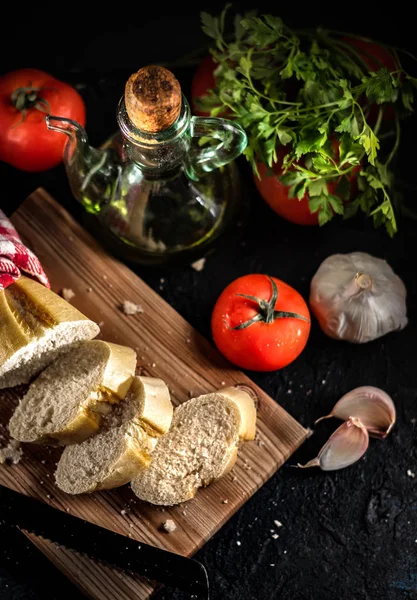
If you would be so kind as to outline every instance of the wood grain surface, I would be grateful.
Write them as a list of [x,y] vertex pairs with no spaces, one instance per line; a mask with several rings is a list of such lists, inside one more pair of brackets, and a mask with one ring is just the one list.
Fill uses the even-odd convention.
[[[25,444],[23,457],[18,465],[0,465],[0,483],[20,492],[40,499],[70,513],[122,534],[186,556],[191,556],[234,514],[239,507],[264,484],[300,445],[308,435],[306,430],[247,377],[224,360],[214,347],[192,328],[182,317],[125,265],[109,255],[60,205],[43,190],[39,189],[29,197],[11,219],[24,240],[39,257],[51,281],[52,289],[58,293],[65,287],[74,290],[73,305],[102,326],[99,338],[136,348],[138,360],[138,374],[161,377],[168,385],[175,405],[195,396],[238,383],[250,385],[259,395],[257,440],[242,445],[236,467],[225,478],[198,492],[195,499],[177,507],[159,508],[139,501],[127,486],[115,490],[74,497],[66,495],[54,486],[54,470],[61,451],[57,448]],[[30,539],[89,597],[102,600],[125,600],[150,598],[154,585],[96,562],[30,534]],[[6,441],[8,420],[25,386],[0,393],[0,440]],[[124,299],[141,305],[145,312],[128,317],[119,308]],[[170,517],[178,525],[175,533],[167,534],[162,529],[162,523]]]

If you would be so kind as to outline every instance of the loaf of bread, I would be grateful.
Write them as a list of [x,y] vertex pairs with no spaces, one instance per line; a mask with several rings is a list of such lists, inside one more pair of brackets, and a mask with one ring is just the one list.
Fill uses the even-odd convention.
[[198,488],[205,486],[229,472],[236,460],[240,441],[254,439],[256,424],[256,407],[252,396],[246,390],[232,387],[223,389],[218,392],[200,396],[186,402],[175,409],[171,427],[167,434],[161,437],[153,453],[150,466],[139,474],[132,482],[132,490],[142,500],[158,505],[175,505],[193,498]]
[[125,397],[132,382],[136,366],[136,353],[131,348],[97,340],[76,343],[72,349],[61,355],[45,369],[31,384],[26,394],[21,400],[10,421],[9,428],[12,437],[23,442],[59,442],[66,445],[82,442],[98,430],[104,414],[111,410],[111,404],[117,402]]
[[112,412],[105,418],[100,430],[96,435],[80,444],[69,446],[64,449],[56,471],[56,482],[59,488],[70,494],[88,493],[97,490],[114,488],[128,483],[149,466],[151,459],[150,455],[154,448],[158,437],[166,433],[171,424],[173,409],[168,388],[162,380],[145,377],[135,377],[128,394],[124,401],[113,407]]
[[97,324],[91,321],[65,300],[38,282],[23,276],[19,280],[0,293],[0,389],[26,383],[57,357],[61,353],[69,349],[74,342],[93,339],[100,331]]

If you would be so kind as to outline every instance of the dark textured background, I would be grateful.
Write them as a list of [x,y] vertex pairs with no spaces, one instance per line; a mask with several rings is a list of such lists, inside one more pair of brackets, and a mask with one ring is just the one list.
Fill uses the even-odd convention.
[[[323,259],[332,253],[362,250],[387,259],[408,288],[409,326],[403,331],[359,347],[328,339],[314,321],[308,347],[293,364],[275,374],[248,374],[306,427],[331,409],[337,399],[351,388],[366,384],[380,386],[393,396],[397,409],[397,424],[386,441],[372,440],[365,458],[347,470],[326,474],[317,470],[300,471],[291,466],[312,458],[338,424],[333,421],[323,422],[293,458],[230,520],[196,557],[207,566],[214,599],[236,600],[368,600],[417,598],[417,376],[415,347],[417,334],[415,255],[417,247],[416,222],[408,220],[400,223],[400,233],[392,240],[360,218],[353,221],[331,223],[324,228],[300,228],[283,221],[268,209],[255,191],[247,164],[239,162],[250,192],[251,214],[242,241],[231,240],[208,257],[204,271],[198,273],[189,267],[158,272],[138,267],[137,272],[206,337],[210,337],[210,314],[217,296],[232,279],[249,272],[270,273],[290,283],[308,299],[309,281]],[[89,13],[89,2],[58,8],[47,2],[13,17],[0,41],[0,72],[26,66],[42,68],[79,86],[87,106],[87,130],[94,145],[102,142],[115,130],[115,109],[127,75],[149,62],[169,62],[187,94],[194,66],[180,66],[180,58],[207,42],[199,30],[199,9],[218,11],[219,3],[195,5],[192,11],[172,2],[169,8],[125,4]],[[405,2],[396,2],[388,11],[370,4],[297,3],[272,6],[290,25],[305,26],[323,25],[368,35],[415,50],[413,24]],[[0,527],[0,600],[78,600],[82,597],[18,532],[2,523]],[[41,184],[79,218],[80,214],[70,194],[63,167],[38,175],[27,175],[0,164],[1,206],[11,211]],[[416,195],[414,138],[417,130],[414,118],[405,126],[397,170],[400,188],[411,205]],[[183,595],[167,591],[161,598],[179,600]],[[283,526],[277,530],[273,520],[280,520]],[[233,4],[238,9],[249,8],[243,3]],[[407,475],[407,469],[416,473],[416,479]],[[280,535],[273,540],[272,528]],[[166,281],[160,290],[160,276]]]

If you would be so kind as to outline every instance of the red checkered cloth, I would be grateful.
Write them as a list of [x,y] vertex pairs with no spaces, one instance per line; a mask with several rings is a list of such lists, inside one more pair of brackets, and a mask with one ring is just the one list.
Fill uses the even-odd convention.
[[50,288],[50,283],[38,259],[22,242],[16,230],[4,214],[0,209],[0,292],[19,279],[21,275],[21,270],[25,274],[35,278],[46,287]]

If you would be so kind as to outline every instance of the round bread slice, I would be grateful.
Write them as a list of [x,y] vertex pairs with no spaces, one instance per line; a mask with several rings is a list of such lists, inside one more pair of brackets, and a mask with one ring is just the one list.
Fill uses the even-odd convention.
[[135,377],[128,394],[124,401],[114,407],[111,413],[107,416],[99,433],[82,443],[65,448],[59,461],[55,476],[58,487],[69,494],[89,493],[97,490],[114,488],[128,483],[150,464],[150,455],[155,446],[156,440],[154,436],[160,436],[168,430],[172,419],[173,409],[168,388],[162,380],[144,377]]
[[61,353],[69,349],[74,342],[92,339],[100,332],[99,325],[90,320],[65,300],[35,280],[23,276],[0,293],[0,330],[1,334],[0,351],[0,389],[26,383],[57,357]]
[[247,437],[255,429],[256,413],[253,399],[246,391],[227,388],[218,392],[201,396],[186,402],[175,409],[171,427],[167,434],[161,437],[152,456],[152,461],[149,468],[140,473],[132,482],[132,490],[142,500],[158,505],[175,505],[193,498],[198,488],[207,485],[230,471],[236,461],[239,442],[242,434]]
[[39,375],[32,383],[16,409],[9,423],[9,429],[12,437],[22,442],[51,442],[55,440],[63,444],[79,443],[98,431],[103,415],[112,409],[110,404],[124,398],[130,388],[136,365],[136,353],[130,348],[98,340],[79,343],[71,350],[60,356]]

